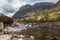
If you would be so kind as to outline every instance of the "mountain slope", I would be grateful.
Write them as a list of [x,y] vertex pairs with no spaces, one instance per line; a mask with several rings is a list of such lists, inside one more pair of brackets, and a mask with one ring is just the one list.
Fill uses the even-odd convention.
[[5,27],[5,25],[9,25],[13,23],[13,19],[4,15],[0,13],[0,22],[3,22]]
[[58,1],[50,10],[49,9],[47,13],[49,13],[49,15],[53,18],[57,18],[55,17],[60,16],[60,1]]
[[26,17],[24,16],[30,12],[34,12],[35,10],[44,11],[46,9],[52,8],[51,7],[55,4],[47,2],[42,2],[44,3],[37,3],[33,5],[26,4],[28,5],[23,6],[18,10],[20,11],[17,11],[13,17],[14,18]]

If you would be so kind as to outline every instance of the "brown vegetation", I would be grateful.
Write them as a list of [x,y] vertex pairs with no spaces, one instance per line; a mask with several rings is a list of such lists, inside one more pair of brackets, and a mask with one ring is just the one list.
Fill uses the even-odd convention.
[[13,23],[13,19],[2,14],[0,16],[0,22],[3,22],[5,27],[6,24],[7,25],[9,25]]

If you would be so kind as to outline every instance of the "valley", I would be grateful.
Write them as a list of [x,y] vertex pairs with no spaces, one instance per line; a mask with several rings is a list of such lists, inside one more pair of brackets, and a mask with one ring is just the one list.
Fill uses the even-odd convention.
[[[10,17],[3,15],[4,14],[0,13],[0,40],[5,40],[6,39],[7,40],[16,40],[14,39],[18,40],[20,38],[27,40],[31,40],[31,36],[32,36],[32,40],[60,40],[60,0],[55,4],[50,2],[47,2],[37,3],[33,5],[27,4],[21,7],[12,17],[11,19]],[[21,34],[22,36],[23,37],[20,36]],[[5,37],[6,37],[7,38],[5,38]],[[11,38],[12,36],[12,39]],[[4,39],[3,39],[3,38],[4,38]]]

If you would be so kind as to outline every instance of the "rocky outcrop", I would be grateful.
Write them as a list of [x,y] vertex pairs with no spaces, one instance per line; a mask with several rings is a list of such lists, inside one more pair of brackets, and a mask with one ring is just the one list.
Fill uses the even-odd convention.
[[3,26],[3,22],[0,22],[0,30],[3,29],[4,25]]
[[4,26],[8,25],[12,25],[13,21],[13,19],[2,14],[0,14],[0,22],[3,22]]

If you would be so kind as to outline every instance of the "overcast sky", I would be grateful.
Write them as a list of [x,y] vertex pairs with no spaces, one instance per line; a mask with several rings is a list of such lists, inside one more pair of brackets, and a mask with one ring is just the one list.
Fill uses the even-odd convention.
[[58,0],[0,0],[0,12],[6,15],[11,16],[22,6],[26,4],[33,4],[37,2],[52,2],[56,3]]

